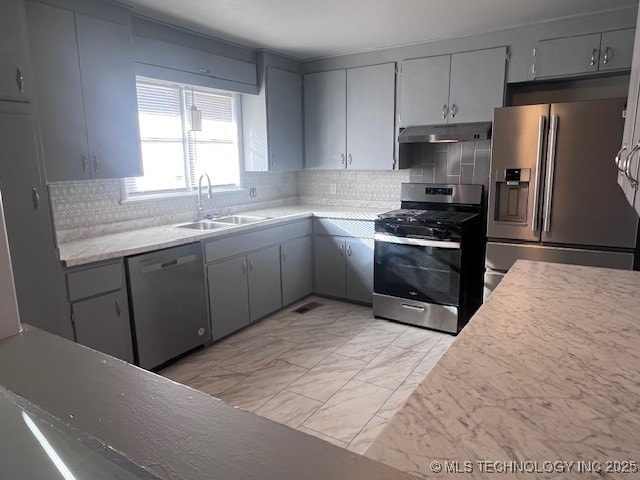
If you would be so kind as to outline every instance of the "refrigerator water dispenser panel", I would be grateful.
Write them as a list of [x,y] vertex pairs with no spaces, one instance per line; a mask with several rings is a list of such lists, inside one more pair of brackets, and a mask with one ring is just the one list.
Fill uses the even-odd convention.
[[495,221],[502,222],[511,222],[526,223],[527,219],[529,192],[531,173],[531,169],[513,168],[501,169],[496,172],[496,183],[495,187],[496,195],[496,201]]

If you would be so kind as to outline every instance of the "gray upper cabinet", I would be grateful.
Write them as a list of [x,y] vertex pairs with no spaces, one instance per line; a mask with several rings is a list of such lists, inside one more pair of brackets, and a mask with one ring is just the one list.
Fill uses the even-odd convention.
[[451,56],[451,72],[449,110],[449,123],[468,122],[492,121],[494,109],[503,106],[504,100],[506,57],[506,47],[460,53]]
[[385,64],[334,71],[306,74],[304,78],[305,134],[305,169],[393,169],[395,90],[395,63]]
[[218,340],[250,324],[249,315],[249,302],[247,282],[247,262],[246,257],[242,256],[211,265],[207,269],[211,326],[213,341]]
[[600,59],[599,70],[602,71],[626,69],[630,68],[632,63],[635,32],[634,28],[606,32],[602,34],[600,50]]
[[404,126],[446,123],[449,103],[450,71],[451,55],[413,59],[404,61],[402,67],[400,105],[400,124]]
[[312,266],[313,264],[313,245],[311,236],[306,236],[283,243],[280,247],[283,305],[289,305],[313,292],[313,288]]
[[315,284],[315,292],[318,294],[344,298],[345,296],[345,283],[346,279],[345,260],[345,239],[341,237],[325,236],[316,236],[314,240]]
[[372,304],[373,284],[374,246],[373,239],[356,238],[346,240],[346,298],[356,301],[369,304]]
[[0,118],[0,144],[2,148],[2,160],[0,164],[0,184],[20,315],[22,322],[70,339],[74,339],[63,269],[56,252],[49,202],[46,187],[41,180],[36,135],[33,117],[27,115],[1,113]]
[[304,108],[305,142],[305,168],[314,169],[333,169],[344,168],[346,157],[346,70],[341,70],[308,74],[304,75]]
[[277,310],[282,307],[281,283],[280,260],[280,250],[278,245],[255,253],[248,254],[247,258],[249,273],[249,286],[250,318],[252,322],[257,320]]
[[133,363],[133,350],[129,312],[126,289],[75,303],[72,307],[77,342],[83,345],[129,362]]
[[79,14],[76,14],[78,45],[89,150],[91,154],[91,166],[94,178],[118,178],[138,176],[142,174],[135,76],[135,68],[130,28],[126,26]]
[[267,67],[267,122],[270,159],[270,170],[277,171],[284,171],[301,170],[303,166],[303,139],[302,126],[303,122],[302,95],[302,78],[300,74],[287,71],[273,67]]
[[394,123],[395,101],[395,64],[389,63],[378,65],[347,69],[347,169],[355,169],[392,170],[394,165]]
[[506,54],[506,47],[496,48],[425,58],[407,60],[403,62],[401,78],[400,97],[400,123],[402,127],[420,125],[486,121],[492,121],[493,109],[503,105],[505,84]]
[[28,61],[24,4],[22,0],[4,0],[2,4],[2,13],[0,17],[0,100],[27,102],[30,100],[30,92],[31,82],[27,75],[26,69]]
[[633,41],[635,33],[635,29],[623,29],[621,30],[544,40],[538,42],[534,52],[534,63],[532,67],[532,77],[536,79],[568,76],[582,74],[594,73],[600,71],[621,70],[631,68]]
[[137,109],[137,100],[135,82],[135,67],[129,27],[35,2],[27,2],[27,15],[36,81],[36,93],[42,131],[44,156],[48,181],[77,180],[93,178],[120,178],[136,176],[142,174]]
[[32,58],[37,79],[36,86],[39,118],[43,128],[41,133],[45,157],[47,178],[51,181],[78,179],[90,179],[89,158],[80,68],[78,55],[74,12],[39,3],[28,1],[27,8]]

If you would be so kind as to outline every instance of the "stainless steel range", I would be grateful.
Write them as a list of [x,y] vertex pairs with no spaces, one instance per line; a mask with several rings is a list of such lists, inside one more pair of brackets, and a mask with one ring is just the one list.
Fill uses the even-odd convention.
[[375,254],[373,312],[375,316],[456,334],[463,328],[482,302],[485,240],[483,233],[483,187],[479,185],[453,185],[411,183],[402,185],[401,209],[379,215],[375,223]]

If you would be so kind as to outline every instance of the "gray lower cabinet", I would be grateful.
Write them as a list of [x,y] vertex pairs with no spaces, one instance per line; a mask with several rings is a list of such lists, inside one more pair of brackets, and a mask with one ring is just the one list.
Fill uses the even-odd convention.
[[133,364],[133,352],[127,296],[125,289],[76,303],[72,307],[77,342],[83,345],[129,362]]
[[211,326],[212,326],[212,335],[214,342],[250,324],[249,307],[249,298],[247,280],[247,262],[246,257],[242,256],[210,265],[207,270]]
[[65,273],[56,249],[47,188],[40,176],[40,166],[34,118],[29,114],[4,113],[16,107],[7,103],[0,103],[0,142],[1,148],[0,173],[0,188],[11,255],[20,316],[23,323],[31,325],[72,340],[74,336],[65,283]]
[[280,247],[282,289],[282,302],[285,307],[312,293],[313,289],[313,243],[310,235],[283,243]]
[[22,0],[4,0],[2,4],[2,13],[0,17],[0,100],[26,102],[30,100],[31,79],[27,77],[27,69],[28,55],[25,14],[24,9],[24,4]]
[[346,293],[345,286],[346,279],[345,258],[345,239],[341,237],[327,236],[316,236],[314,240],[315,276],[315,292],[322,295],[344,298]]
[[250,254],[247,257],[249,275],[248,276],[250,321],[253,322],[281,308],[282,304],[281,282],[280,259],[280,250],[278,245],[264,250]]
[[372,304],[373,285],[374,243],[372,239],[360,238],[348,238],[337,236],[315,236],[315,292],[322,295],[352,300],[368,304]]
[[374,247],[374,241],[371,239],[357,238],[351,238],[346,241],[346,298],[352,300],[368,304],[372,303],[373,285]]
[[68,296],[71,303],[72,316],[77,342],[88,347],[132,363],[134,362],[133,347],[126,278],[123,260],[100,265],[91,265],[70,269],[67,274],[67,282]]
[[35,87],[42,133],[42,140],[48,181],[54,181],[129,177],[142,175],[138,122],[135,68],[130,27],[29,0],[27,4],[27,16],[34,69],[36,78]]

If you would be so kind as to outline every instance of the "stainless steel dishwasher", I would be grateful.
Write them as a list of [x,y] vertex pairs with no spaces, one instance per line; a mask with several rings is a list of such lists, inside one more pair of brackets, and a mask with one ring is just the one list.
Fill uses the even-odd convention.
[[207,293],[201,245],[196,243],[127,258],[127,268],[132,311],[137,364],[143,368],[150,369],[211,340],[211,334],[208,316]]

